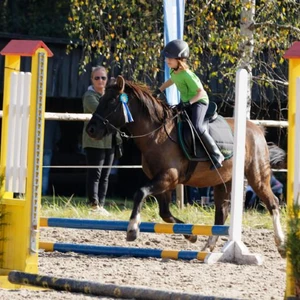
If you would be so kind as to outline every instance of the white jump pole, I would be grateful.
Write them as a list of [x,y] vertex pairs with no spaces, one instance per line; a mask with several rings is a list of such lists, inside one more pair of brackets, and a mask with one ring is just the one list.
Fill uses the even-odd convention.
[[234,117],[235,121],[234,126],[234,145],[233,168],[231,199],[231,208],[229,237],[229,241],[224,246],[221,253],[212,253],[206,260],[207,263],[213,263],[217,261],[222,261],[235,262],[239,264],[250,264],[261,265],[263,260],[260,254],[251,254],[241,240],[243,207],[244,183],[244,167],[245,151],[246,129],[246,124],[247,88],[248,74],[245,69],[239,69],[236,74],[235,103],[235,110]]

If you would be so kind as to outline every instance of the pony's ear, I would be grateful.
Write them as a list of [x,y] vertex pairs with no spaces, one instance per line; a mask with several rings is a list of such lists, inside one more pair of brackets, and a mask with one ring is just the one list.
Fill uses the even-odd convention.
[[116,78],[114,77],[110,77],[109,82],[108,80],[107,86],[113,85],[116,84]]
[[118,75],[117,78],[117,85],[119,89],[119,92],[122,93],[124,92],[125,86],[125,82],[124,78],[120,75]]

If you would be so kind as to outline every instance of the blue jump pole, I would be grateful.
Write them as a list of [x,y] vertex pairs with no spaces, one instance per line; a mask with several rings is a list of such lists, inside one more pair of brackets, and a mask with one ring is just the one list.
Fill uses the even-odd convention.
[[[162,223],[142,222],[140,225],[140,232],[156,233],[175,234],[183,234],[187,235],[191,234],[196,235],[205,235],[209,236],[213,235],[224,236],[229,236],[229,226],[223,225],[206,226],[206,225],[181,224],[177,223]],[[85,229],[110,230],[119,231],[127,231],[128,221],[99,220],[78,219],[63,218],[40,218],[40,227],[60,227],[64,228]]]
[[85,244],[56,243],[50,242],[40,242],[39,248],[43,249],[47,252],[51,252],[56,251],[65,253],[70,252],[85,254],[120,257],[125,256],[140,258],[146,258],[150,257],[157,258],[179,259],[186,260],[190,260],[197,259],[203,262],[208,252],[204,252],[185,250],[187,251],[170,250],[166,250],[147,248],[128,247],[112,246],[100,246]]

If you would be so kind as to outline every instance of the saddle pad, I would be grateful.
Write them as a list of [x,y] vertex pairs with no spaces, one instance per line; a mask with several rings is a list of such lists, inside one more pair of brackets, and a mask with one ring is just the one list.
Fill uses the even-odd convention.
[[[226,121],[223,117],[219,115],[214,121],[208,124],[209,132],[212,137],[215,141],[220,150],[224,156],[225,160],[231,158],[233,154],[233,144],[234,142],[232,130]],[[196,156],[194,152],[192,133],[190,127],[186,121],[182,121],[184,122],[179,123],[179,140],[182,148],[186,156],[189,160],[204,161],[208,161],[209,159],[206,152],[203,148],[199,140],[196,137]]]
[[218,116],[218,117],[213,123],[209,123],[209,132],[212,137],[216,142],[217,145],[224,156],[226,160],[227,159],[231,158],[233,154],[233,148],[234,142],[233,133],[231,129],[231,128],[226,121],[222,116]]

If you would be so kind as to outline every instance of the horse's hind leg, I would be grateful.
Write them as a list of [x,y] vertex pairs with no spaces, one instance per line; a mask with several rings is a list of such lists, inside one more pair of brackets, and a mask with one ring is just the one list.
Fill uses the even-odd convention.
[[284,247],[285,240],[283,231],[281,225],[280,221],[279,202],[278,198],[273,194],[270,184],[270,177],[271,171],[268,167],[269,173],[267,172],[262,175],[249,176],[247,177],[249,185],[251,186],[257,195],[265,205],[271,215],[273,223],[274,231],[274,236],[276,245],[279,252],[282,257],[285,257],[286,253],[285,252],[285,245]]
[[[214,224],[217,225],[224,225],[227,218],[228,217],[230,200],[231,188],[231,182],[227,182],[227,183],[218,185],[214,187],[214,192],[215,214],[215,220]],[[213,251],[216,245],[219,236],[210,236],[207,241],[205,245],[202,249],[204,251]]]
[[[161,217],[165,222],[170,223],[184,223],[184,222],[173,216],[171,212],[170,213],[169,205],[171,201],[171,199],[172,191],[168,191],[164,193],[159,195],[156,195],[156,198],[159,204],[159,213]],[[189,241],[193,243],[195,243],[197,240],[197,235],[184,235],[185,238]]]

